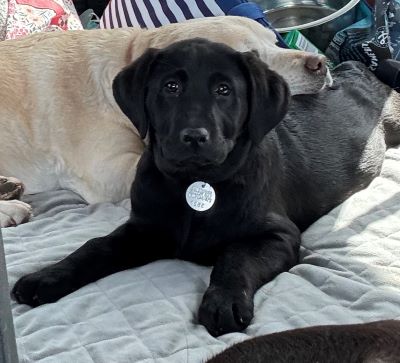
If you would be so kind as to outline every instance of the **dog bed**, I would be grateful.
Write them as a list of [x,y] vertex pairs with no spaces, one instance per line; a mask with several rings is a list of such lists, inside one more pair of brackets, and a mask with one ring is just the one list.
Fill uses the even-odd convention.
[[[196,323],[197,309],[208,283],[210,268],[176,260],[159,261],[142,267],[114,274],[87,286],[53,304],[49,304],[33,309],[25,305],[12,304],[20,363],[56,363],[201,362],[230,345],[253,336],[295,328],[323,324],[339,324],[367,322],[383,319],[400,318],[400,149],[389,149],[386,154],[382,175],[374,180],[367,189],[358,193],[315,223],[304,233],[299,264],[261,288],[255,296],[255,318],[246,331],[214,338],[201,326]],[[30,223],[3,230],[3,234],[10,285],[23,275],[57,261],[74,250],[89,238],[106,234],[127,219],[129,211],[129,200],[114,204],[86,205],[80,197],[67,190],[29,196],[25,199],[34,206],[35,218]]]

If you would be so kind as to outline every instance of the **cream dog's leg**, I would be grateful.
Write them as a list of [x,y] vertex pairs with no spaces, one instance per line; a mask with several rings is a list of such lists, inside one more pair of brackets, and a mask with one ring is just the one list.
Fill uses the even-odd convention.
[[32,215],[32,209],[30,205],[19,200],[18,199],[22,197],[25,188],[22,182],[16,178],[0,176],[0,226],[1,228],[18,225],[29,220]]
[[112,202],[117,202],[127,198],[130,193],[131,186],[135,176],[137,164],[142,153],[126,152],[115,156],[110,160],[105,160],[95,156],[92,159],[87,170],[84,178],[71,177],[67,177],[62,180],[61,187],[75,192],[81,196],[90,204],[105,202],[109,202],[112,196]]
[[28,221],[32,215],[32,209],[30,205],[19,200],[0,200],[0,227],[2,228],[6,227],[15,226],[24,222]]

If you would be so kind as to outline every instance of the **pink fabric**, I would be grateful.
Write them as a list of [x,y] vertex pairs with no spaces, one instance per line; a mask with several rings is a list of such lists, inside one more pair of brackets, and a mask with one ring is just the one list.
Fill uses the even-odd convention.
[[8,0],[8,10],[5,37],[5,39],[15,39],[33,33],[38,32],[64,30],[74,30],[83,29],[81,23],[73,5],[72,0]]

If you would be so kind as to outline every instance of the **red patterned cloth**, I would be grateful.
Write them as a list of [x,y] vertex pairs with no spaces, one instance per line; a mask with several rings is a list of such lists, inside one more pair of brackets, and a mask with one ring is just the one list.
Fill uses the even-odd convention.
[[[8,6],[1,6],[0,9],[7,9],[7,13],[5,17],[3,16],[3,31],[0,33],[1,39],[15,39],[33,33],[38,32],[62,30],[73,30],[82,29],[81,23],[73,5],[72,0],[8,0]],[[1,3],[6,0],[0,0]]]

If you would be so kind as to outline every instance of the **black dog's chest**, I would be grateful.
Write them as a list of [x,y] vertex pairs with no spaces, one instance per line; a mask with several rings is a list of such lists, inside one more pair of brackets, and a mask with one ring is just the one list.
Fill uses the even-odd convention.
[[180,187],[157,183],[150,188],[150,181],[145,188],[138,188],[133,200],[133,212],[136,218],[144,223],[150,235],[156,234],[158,243],[168,246],[170,257],[179,258],[205,264],[213,264],[216,257],[225,246],[240,237],[252,222],[251,214],[244,213],[245,203],[242,190],[234,186],[219,185],[213,186],[215,193],[215,201],[210,209],[203,211],[198,211],[192,208],[186,199],[187,187]]
[[227,200],[231,198],[223,193],[217,193],[215,203],[209,210],[203,211],[197,211],[191,208],[186,201],[181,205],[181,220],[171,226],[170,233],[174,235],[175,245],[175,257],[207,264],[213,264],[216,257],[220,252],[228,243],[232,243],[241,233],[244,223],[241,217],[241,206],[232,200]]

